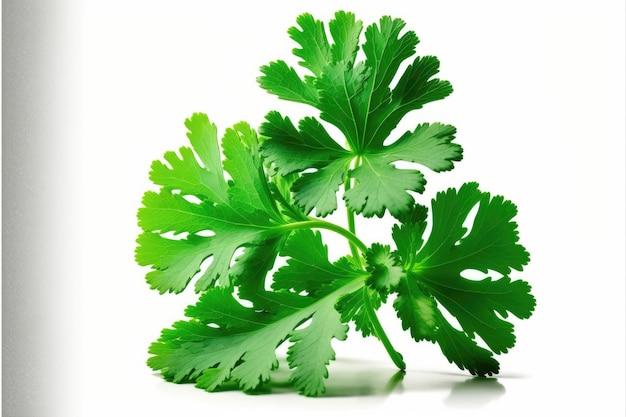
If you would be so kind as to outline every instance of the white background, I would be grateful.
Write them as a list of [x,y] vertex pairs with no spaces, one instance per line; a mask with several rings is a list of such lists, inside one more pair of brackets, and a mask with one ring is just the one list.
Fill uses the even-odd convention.
[[[48,410],[68,416],[154,415],[289,415],[293,414],[374,415],[393,412],[399,415],[509,415],[624,415],[624,4],[606,1],[526,1],[522,2],[408,1],[365,2],[350,1],[176,2],[131,0],[86,3],[68,10],[71,24],[59,33],[70,72],[62,74],[70,88],[59,93],[61,102],[73,116],[71,125],[62,127],[72,152],[62,155],[73,180],[68,191],[78,203],[69,208],[74,226],[63,229],[75,242],[72,248],[50,248],[60,264],[67,266],[62,288],[54,287],[50,322],[64,320],[61,331],[49,337],[64,360],[50,365],[49,371],[60,377],[49,388],[55,397]],[[338,360],[330,366],[329,398],[308,399],[282,388],[278,395],[248,396],[238,392],[206,393],[191,386],[168,384],[145,366],[146,349],[164,327],[181,318],[184,306],[196,299],[193,293],[159,296],[144,283],[145,270],[133,262],[137,226],[135,216],[143,191],[152,188],[147,176],[151,161],[187,143],[183,121],[194,112],[206,112],[221,130],[243,119],[257,127],[269,110],[279,109],[293,118],[316,114],[312,109],[283,102],[259,89],[255,81],[261,65],[280,58],[296,65],[286,31],[303,11],[327,22],[337,9],[351,10],[367,25],[385,14],[404,19],[419,37],[418,54],[434,54],[441,60],[441,78],[450,80],[456,90],[450,97],[411,114],[403,130],[423,121],[450,123],[458,128],[457,142],[464,146],[464,158],[450,174],[426,173],[428,181],[424,203],[441,189],[460,186],[464,181],[478,181],[483,189],[516,202],[521,241],[531,253],[531,264],[517,276],[530,282],[539,304],[531,320],[516,322],[517,346],[508,354],[499,357],[502,372],[495,381],[477,383],[446,361],[435,345],[413,343],[390,311],[384,310],[381,317],[395,346],[404,354],[408,367],[404,380],[389,394],[384,389],[396,370],[379,344],[352,332],[347,342],[335,343]],[[360,223],[366,242],[388,241],[389,224]],[[343,249],[329,240],[333,252]]]

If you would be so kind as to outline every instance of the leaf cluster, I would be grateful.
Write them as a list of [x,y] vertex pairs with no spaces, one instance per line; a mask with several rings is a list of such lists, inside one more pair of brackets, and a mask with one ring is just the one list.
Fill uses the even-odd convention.
[[[506,352],[516,344],[510,314],[520,319],[529,318],[536,304],[528,283],[510,277],[513,270],[521,271],[530,257],[518,240],[515,204],[481,190],[473,181],[438,193],[428,207],[417,203],[411,193],[424,191],[425,177],[418,168],[398,168],[395,163],[402,160],[437,172],[452,169],[463,153],[454,141],[455,127],[439,123],[424,123],[390,140],[402,117],[430,102],[444,98],[453,90],[449,83],[435,78],[440,64],[435,57],[413,57],[418,40],[402,20],[385,17],[367,27],[361,44],[362,23],[351,13],[338,12],[326,27],[307,13],[300,16],[288,35],[300,46],[293,51],[308,74],[301,76],[282,59],[261,67],[260,86],[280,98],[309,105],[319,110],[319,118],[306,117],[296,124],[276,111],[268,113],[258,133],[243,121],[219,136],[217,128],[205,114],[195,113],[185,122],[189,144],[151,164],[150,178],[159,190],[145,192],[137,217],[140,228],[135,257],[139,265],[150,267],[145,280],[158,293],[181,293],[192,283],[200,299],[185,311],[186,319],[175,322],[149,348],[148,365],[172,382],[192,382],[209,392],[232,386],[251,393],[269,384],[272,371],[280,365],[275,349],[286,342],[291,384],[301,393],[310,397],[324,394],[329,362],[335,358],[332,340],[346,340],[350,324],[365,337],[378,338],[398,368],[406,368],[402,355],[394,349],[375,311],[388,301],[392,303],[402,327],[416,340],[437,343],[449,361],[475,375],[492,375],[500,370],[494,355]],[[356,230],[354,216],[380,217],[388,213],[395,217],[389,244],[361,242]],[[329,254],[320,229],[344,237],[350,252],[341,257]],[[347,208],[346,227],[323,219],[337,208],[340,191]],[[342,142],[331,136],[326,126],[333,125],[340,131]],[[468,271],[483,273],[481,280],[467,278]],[[401,63],[412,60],[400,74]]]

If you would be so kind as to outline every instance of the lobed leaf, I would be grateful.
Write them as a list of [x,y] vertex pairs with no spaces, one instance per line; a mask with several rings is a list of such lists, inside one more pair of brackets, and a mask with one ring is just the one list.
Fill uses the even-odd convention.
[[[402,249],[398,254],[402,257],[407,276],[406,281],[400,287],[398,299],[394,305],[405,329],[409,329],[416,340],[426,339],[439,342],[444,354],[461,368],[480,375],[498,373],[497,361],[491,358],[491,352],[477,345],[474,339],[477,334],[484,341],[493,353],[502,353],[514,346],[513,324],[506,320],[509,312],[520,318],[528,318],[534,309],[535,299],[530,293],[530,286],[523,280],[513,281],[508,275],[512,269],[520,270],[529,260],[528,254],[518,242],[517,224],[511,221],[516,212],[515,206],[501,197],[493,197],[480,191],[476,182],[463,185],[458,191],[453,189],[438,194],[432,204],[432,230],[425,244],[418,249],[418,244],[411,246],[400,240],[409,232],[416,232],[415,242],[420,242],[424,227],[405,226],[394,229],[394,238]],[[498,279],[487,277],[481,280],[471,280],[463,277],[461,273],[469,269],[486,272],[495,271],[505,275]],[[440,313],[434,314],[431,308],[435,300],[440,308],[445,308],[462,325],[462,331],[453,328]],[[464,225],[471,211],[478,203],[478,208],[471,228],[467,231]]]
[[304,229],[294,232],[288,239],[280,254],[289,258],[286,265],[282,267],[274,274],[272,288],[276,290],[286,290],[298,293],[305,292],[310,295],[314,295],[337,282],[346,282],[363,275],[363,273],[355,270],[342,262],[331,263],[328,258],[328,249],[322,242],[321,234],[308,229]]
[[341,318],[343,322],[353,322],[355,326],[355,330],[360,331],[363,337],[373,336],[378,337],[377,332],[373,325],[371,314],[371,310],[365,307],[365,303],[369,302],[373,311],[378,310],[387,299],[385,295],[376,290],[367,286],[357,291],[355,291],[340,298],[336,304],[336,308],[341,314]]
[[334,161],[314,172],[309,172],[302,174],[300,178],[294,182],[292,189],[295,203],[306,213],[310,213],[315,208],[317,216],[324,217],[333,212],[337,209],[337,201],[336,194],[340,187],[345,182],[347,166],[349,165],[349,160],[342,158]]
[[[280,227],[288,222],[280,212],[269,186],[258,151],[259,143],[255,132],[245,123],[239,123],[226,131],[222,143],[225,158],[223,164],[224,169],[230,176],[228,182],[218,161],[220,156],[217,146],[217,130],[205,115],[195,114],[186,123],[192,148],[181,148],[182,158],[175,158],[173,153],[167,153],[172,169],[159,162],[153,163],[153,180],[162,187],[158,193],[150,191],[143,196],[143,206],[138,211],[138,223],[144,232],[137,239],[136,260],[140,265],[153,267],[146,278],[152,288],[161,292],[182,292],[192,279],[196,278],[195,289],[199,292],[210,288],[217,284],[227,286],[232,284],[230,277],[234,257],[237,250],[243,247],[262,246],[279,236],[289,234]],[[168,232],[189,234],[178,239],[165,236]],[[202,264],[206,262],[206,270],[200,274]]]
[[[407,211],[415,200],[409,191],[422,193],[426,182],[419,170],[397,170],[393,163],[399,161],[418,163],[437,172],[452,169],[454,162],[462,159],[462,148],[453,142],[455,130],[453,126],[436,123],[420,125],[387,146],[385,142],[406,114],[430,102],[444,98],[453,91],[449,83],[433,77],[439,72],[439,62],[434,56],[416,57],[401,75],[395,86],[391,85],[403,62],[413,56],[419,40],[413,31],[404,31],[405,21],[386,17],[367,27],[362,48],[366,60],[355,62],[363,24],[350,13],[338,12],[328,24],[333,43],[329,42],[323,23],[306,14],[298,19],[299,28],[291,28],[288,33],[302,47],[293,51],[301,59],[300,64],[312,72],[304,81],[283,62],[264,67],[260,85],[269,92],[288,100],[305,102],[320,110],[320,119],[337,127],[345,138],[338,141],[331,138],[324,126],[312,118],[304,118],[297,128],[286,118],[270,112],[260,132],[267,137],[262,146],[261,156],[283,175],[297,173],[303,177],[293,183],[294,202],[307,214],[316,208],[316,215],[325,216],[337,209],[336,195],[345,178],[353,178],[356,184],[343,195],[349,208],[367,217],[384,215],[386,210],[396,217]],[[302,100],[304,89],[315,91],[315,100]],[[285,92],[289,85],[294,86],[291,92]],[[337,144],[345,141],[345,149]],[[396,180],[387,182],[393,176]]]
[[296,21],[301,28],[291,27],[287,32],[293,40],[300,44],[301,48],[297,48],[293,50],[293,54],[303,59],[298,64],[308,69],[315,75],[320,75],[324,68],[331,60],[332,55],[331,48],[327,39],[323,22],[316,20],[311,14],[305,13],[297,17]]
[[294,69],[289,67],[284,61],[280,60],[261,67],[262,76],[258,77],[257,81],[262,88],[281,99],[316,106],[319,100],[319,95],[316,89],[303,81]]
[[362,22],[356,19],[354,14],[349,12],[339,11],[335,14],[335,18],[329,22],[329,29],[334,43],[331,47],[332,58],[333,62],[345,62],[349,65],[355,62],[357,52],[359,48],[359,39],[362,29]]
[[338,159],[349,157],[349,153],[333,140],[322,125],[315,118],[303,118],[299,124],[299,129],[294,126],[288,117],[283,118],[278,112],[270,112],[266,117],[266,122],[261,125],[260,134],[270,138],[263,141],[260,148],[260,152],[266,163],[275,165],[280,175],[287,175],[305,170],[309,168],[317,168],[325,166]]
[[366,253],[367,269],[370,275],[367,282],[370,287],[385,295],[396,288],[405,274],[399,259],[396,254],[390,252],[390,247],[387,245],[383,245],[375,243]]
[[382,218],[387,208],[393,216],[398,216],[408,210],[414,202],[413,198],[407,191],[423,192],[426,181],[420,171],[409,169],[399,169],[385,161],[381,155],[363,157],[363,163],[351,172],[351,177],[356,180],[355,185],[344,193],[344,199],[348,207],[357,213],[361,213],[367,217],[377,216]]
[[[328,376],[327,365],[335,357],[331,344],[331,339],[345,340],[347,327],[341,323],[339,314],[334,307],[336,300],[347,292],[354,291],[364,284],[360,278],[319,298],[303,297],[287,293],[274,293],[281,306],[280,311],[260,311],[242,306],[233,297],[231,288],[214,288],[202,294],[197,304],[187,309],[186,314],[191,320],[175,322],[171,329],[165,329],[158,340],[150,346],[148,364],[153,370],[160,370],[164,377],[174,382],[195,382],[198,387],[212,392],[227,381],[233,381],[244,391],[251,391],[270,379],[270,372],[277,367],[276,348],[287,339],[293,344],[288,348],[287,358],[292,371],[291,380],[301,393],[308,396],[319,396],[325,391],[324,380]],[[303,328],[298,326],[310,319],[307,326]]]

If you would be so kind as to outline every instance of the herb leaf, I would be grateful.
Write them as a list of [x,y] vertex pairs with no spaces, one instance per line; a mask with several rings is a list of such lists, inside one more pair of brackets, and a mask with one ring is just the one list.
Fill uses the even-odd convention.
[[[399,296],[394,305],[403,323],[403,327],[410,329],[413,337],[417,340],[427,339],[437,341],[448,358],[462,368],[481,375],[498,372],[497,362],[488,360],[483,348],[479,348],[473,340],[475,335],[479,335],[493,353],[504,353],[514,345],[513,325],[505,320],[510,313],[522,319],[531,316],[536,301],[530,293],[530,286],[525,281],[519,280],[514,281],[508,276],[512,269],[520,270],[529,262],[529,254],[518,242],[517,224],[511,220],[516,214],[516,206],[500,197],[491,197],[489,193],[480,192],[476,183],[466,183],[458,190],[450,189],[437,195],[432,204],[432,231],[425,244],[415,253],[411,253],[406,247],[400,252],[406,272],[406,279],[399,288]],[[479,280],[464,279],[462,273],[469,270],[480,271],[487,274],[493,271],[504,275],[497,279],[489,277]],[[435,299],[438,307],[444,308],[457,319],[464,331],[455,330],[441,313],[434,311]],[[472,210],[478,204],[475,218],[469,232],[463,225]],[[399,245],[405,245],[399,239],[405,236],[401,228],[396,228],[393,235]],[[419,242],[424,228],[412,229],[418,234],[413,240]],[[471,352],[478,353],[479,361]]]
[[344,260],[332,264],[328,259],[328,248],[322,243],[321,234],[306,228],[293,233],[289,238],[280,254],[289,258],[286,265],[282,267],[274,274],[272,288],[278,290],[285,290],[297,293],[305,292],[314,295],[327,288],[338,280],[347,281],[364,275],[363,271],[359,271],[352,268]]
[[[160,162],[153,163],[152,177],[157,184],[163,185],[159,193],[149,191],[143,196],[143,207],[138,210],[138,224],[144,231],[137,240],[136,259],[140,265],[152,266],[153,270],[146,277],[152,288],[162,292],[182,292],[191,280],[199,274],[203,262],[210,257],[210,264],[197,280],[195,286],[196,291],[202,291],[212,287],[218,280],[220,285],[231,285],[229,274],[234,254],[241,247],[263,244],[268,238],[287,233],[280,227],[288,222],[280,213],[273,198],[257,151],[258,145],[255,132],[243,122],[226,131],[222,144],[225,156],[224,166],[231,178],[230,184],[226,179],[213,153],[217,150],[217,131],[205,115],[196,114],[186,122],[193,149],[181,148],[182,159],[171,153],[166,154],[166,159],[173,165],[171,169]],[[163,235],[168,232],[188,233],[187,237],[176,239]],[[200,168],[195,156],[199,157],[205,166]],[[214,188],[209,188],[204,184],[211,184]]]
[[[307,296],[301,296],[288,291],[258,291],[256,297],[267,301],[262,309],[245,307],[234,298],[230,288],[215,288],[204,292],[196,305],[187,309],[186,314],[191,320],[175,322],[172,329],[164,330],[159,340],[151,345],[149,352],[153,355],[148,361],[149,366],[162,372],[165,377],[175,382],[194,381],[198,387],[211,391],[229,380],[236,382],[241,389],[249,391],[268,381],[270,371],[278,366],[275,348],[286,340],[292,343],[287,352],[289,367],[293,369],[291,380],[301,393],[308,396],[316,396],[325,392],[324,380],[328,375],[326,366],[335,356],[330,343],[332,339],[345,340],[347,329],[334,305],[340,297],[363,287],[365,276],[345,268],[331,265],[323,253],[322,245],[318,235],[308,231],[301,231],[291,236],[284,253],[294,255],[290,264],[284,268],[290,271],[277,274],[277,287],[290,287],[290,275],[314,266],[308,265],[304,260],[304,252],[308,247],[318,251],[315,260],[325,259],[318,271],[330,274],[338,272],[343,276],[323,275],[321,281],[313,279],[304,287],[311,290]],[[320,282],[327,285],[326,291],[317,291]]]
[[[299,28],[290,28],[289,35],[302,46],[293,53],[302,59],[299,64],[311,71],[303,80],[281,60],[260,68],[263,74],[258,80],[261,87],[283,99],[309,104],[319,110],[321,119],[336,126],[343,135],[343,141],[332,139],[323,125],[314,118],[304,118],[297,129],[289,120],[272,111],[259,130],[265,138],[261,147],[261,155],[282,174],[307,172],[293,185],[294,201],[306,214],[315,209],[318,216],[325,216],[337,209],[336,194],[346,178],[352,178],[354,187],[344,194],[348,208],[367,217],[382,216],[387,209],[395,217],[408,210],[415,200],[407,191],[424,192],[424,175],[416,169],[398,169],[393,164],[398,161],[418,163],[436,172],[452,169],[454,161],[462,160],[462,151],[459,145],[452,143],[456,130],[453,126],[437,124],[422,124],[412,132],[407,132],[390,145],[383,144],[404,116],[430,102],[444,98],[453,90],[448,82],[433,78],[439,72],[439,61],[434,57],[417,57],[402,74],[394,87],[390,86],[402,63],[414,54],[419,38],[411,31],[402,34],[405,24],[402,20],[383,17],[378,24],[370,25],[365,32],[365,41],[362,47],[366,60],[355,62],[362,25],[351,13],[338,12],[329,24],[332,44],[328,40],[323,23],[306,14],[298,19]],[[388,182],[392,176],[398,181]],[[345,148],[338,144],[345,141]]]

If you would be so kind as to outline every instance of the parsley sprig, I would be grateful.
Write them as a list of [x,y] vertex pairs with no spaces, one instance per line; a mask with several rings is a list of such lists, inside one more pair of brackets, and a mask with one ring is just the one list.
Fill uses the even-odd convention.
[[[449,170],[462,158],[462,148],[454,142],[456,128],[442,123],[423,123],[397,137],[390,137],[401,120],[410,112],[452,93],[451,83],[435,78],[440,64],[434,56],[415,56],[418,37],[399,19],[384,17],[366,28],[361,46],[362,24],[352,13],[338,12],[328,25],[303,13],[288,33],[300,47],[293,50],[307,73],[302,76],[282,59],[261,67],[260,86],[280,98],[309,105],[319,111],[319,117],[305,117],[296,124],[275,110],[268,113],[258,133],[243,121],[226,130],[220,140],[217,128],[205,114],[195,113],[186,122],[189,144],[153,163],[149,177],[160,189],[146,192],[137,216],[142,232],[137,240],[136,259],[140,265],[152,267],[145,280],[160,293],[184,291],[192,282],[200,300],[185,310],[186,320],[177,321],[150,346],[148,365],[172,382],[192,382],[210,392],[230,383],[245,391],[255,391],[271,380],[271,373],[279,364],[275,348],[288,342],[287,359],[294,387],[305,396],[323,395],[328,363],[336,357],[330,341],[347,339],[349,323],[365,337],[374,336],[381,341],[396,367],[406,368],[402,355],[394,348],[375,312],[390,299],[403,328],[417,341],[435,341],[449,361],[475,375],[492,375],[500,370],[494,355],[507,352],[516,342],[509,313],[520,319],[529,318],[536,304],[528,283],[509,276],[529,263],[529,254],[518,242],[515,205],[503,198],[481,191],[474,181],[438,193],[428,208],[416,202],[412,192],[423,193],[427,181],[417,168],[397,168],[396,161],[418,164],[434,172]],[[368,246],[357,235],[355,216],[380,217],[389,214],[396,219],[390,235],[395,247],[376,242]],[[320,231],[324,229],[347,240],[351,252],[332,262]],[[338,208],[338,192],[346,205],[346,226],[323,219]],[[487,275],[481,281],[464,278],[463,271],[480,271]],[[334,125],[343,137],[333,138],[324,124]],[[399,75],[402,62],[413,59]]]

